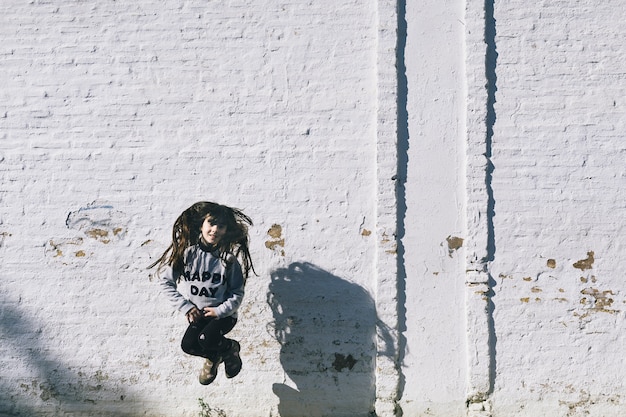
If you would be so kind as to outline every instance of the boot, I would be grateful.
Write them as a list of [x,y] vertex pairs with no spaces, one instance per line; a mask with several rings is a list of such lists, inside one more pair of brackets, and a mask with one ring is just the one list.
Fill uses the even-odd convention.
[[238,375],[241,370],[242,366],[242,361],[239,354],[240,350],[240,345],[236,340],[231,340],[231,347],[225,351],[222,357],[224,362],[225,371],[227,378],[232,378]]
[[200,374],[199,379],[200,384],[204,385],[208,385],[212,383],[216,379],[219,365],[222,361],[223,358],[219,357],[213,361],[207,358],[204,363]]

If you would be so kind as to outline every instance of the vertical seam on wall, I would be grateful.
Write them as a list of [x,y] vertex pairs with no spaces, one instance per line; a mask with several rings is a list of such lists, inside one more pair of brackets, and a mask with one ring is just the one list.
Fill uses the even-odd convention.
[[377,22],[376,71],[377,93],[376,132],[376,268],[376,304],[378,321],[377,326],[376,391],[375,410],[377,415],[393,416],[399,413],[398,404],[400,369],[398,361],[398,313],[397,212],[396,185],[398,164],[397,153],[397,87],[396,53],[397,41],[397,5],[395,0],[377,0]]
[[468,378],[466,400],[468,416],[490,416],[491,412],[489,398],[493,390],[495,374],[495,331],[493,319],[493,281],[489,273],[489,264],[495,255],[495,244],[493,226],[494,201],[491,185],[491,142],[495,117],[494,107],[495,97],[495,22],[493,18],[493,0],[467,0],[465,11],[466,30],[465,34],[466,94],[466,176],[467,224],[466,263],[466,322]]
[[406,380],[402,367],[407,351],[407,341],[406,334],[407,328],[406,293],[407,277],[405,261],[405,249],[403,241],[406,230],[405,220],[407,211],[406,192],[406,185],[408,170],[409,130],[408,125],[408,83],[405,59],[405,54],[407,38],[406,0],[397,0],[397,31],[396,54],[397,98],[397,170],[395,179],[396,183],[396,205],[397,215],[396,219],[397,265],[397,286],[398,296],[397,303],[398,325],[398,337],[397,360],[399,373],[398,380],[398,391],[397,396],[398,400],[403,398]]

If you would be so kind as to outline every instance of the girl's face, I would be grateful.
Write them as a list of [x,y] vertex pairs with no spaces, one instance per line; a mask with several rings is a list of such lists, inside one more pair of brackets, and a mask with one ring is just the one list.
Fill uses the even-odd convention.
[[205,218],[201,227],[201,232],[203,243],[210,245],[217,245],[223,237],[226,232],[227,228],[225,224],[209,215]]

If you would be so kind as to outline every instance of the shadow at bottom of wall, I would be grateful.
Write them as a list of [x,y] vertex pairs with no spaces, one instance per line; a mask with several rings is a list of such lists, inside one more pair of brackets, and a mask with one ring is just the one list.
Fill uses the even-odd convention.
[[285,373],[285,382],[274,384],[273,391],[279,398],[279,412],[282,417],[299,416],[317,417],[326,416],[370,416],[374,414],[375,390],[377,316],[373,298],[365,289],[308,263],[294,263],[273,273],[266,299],[272,310],[274,319],[270,328],[281,345],[280,361]]
[[137,400],[128,401],[128,393],[122,388],[113,386],[102,378],[101,371],[95,370],[93,379],[72,371],[70,366],[49,353],[49,348],[45,342],[48,336],[44,325],[29,318],[25,312],[5,300],[1,300],[0,319],[0,350],[2,354],[0,370],[0,417],[27,417],[69,415],[79,417],[127,417],[143,415],[136,407]]

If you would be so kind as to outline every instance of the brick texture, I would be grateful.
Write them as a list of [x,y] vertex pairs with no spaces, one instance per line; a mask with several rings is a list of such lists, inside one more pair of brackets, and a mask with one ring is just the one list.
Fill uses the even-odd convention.
[[[370,416],[420,415],[461,416],[623,416],[624,336],[623,244],[625,209],[624,141],[626,76],[623,67],[625,26],[619,0],[529,3],[518,0],[430,2],[428,8],[408,2],[331,0],[299,2],[255,1],[4,0],[0,6],[0,410],[2,416]],[[196,383],[202,360],[184,355],[178,346],[186,323],[160,296],[154,271],[145,269],[167,247],[173,221],[181,211],[197,200],[214,200],[241,208],[253,218],[252,253],[259,276],[251,277],[234,337],[241,341],[244,369],[236,379],[219,378],[208,388]],[[406,25],[406,68],[398,61],[402,23]]]
[[626,153],[623,137],[625,119],[623,95],[626,90],[623,59],[626,48],[622,42],[626,29],[621,17],[622,4],[618,1],[596,3],[588,1],[543,3],[538,7],[529,7],[525,2],[496,2],[497,86],[493,148],[495,212],[494,222],[496,255],[490,271],[495,280],[494,317],[497,340],[497,371],[493,397],[493,415],[577,415],[616,416],[623,413],[623,368],[616,365],[623,355],[624,297],[623,275],[626,265],[622,247],[626,203],[624,165]]
[[[376,311],[370,290],[375,284],[375,232],[376,55],[376,7],[351,1],[298,3],[261,1],[4,1],[0,7],[0,153],[0,255],[2,259],[0,415],[117,415],[196,416],[201,411],[235,416],[284,415],[369,415],[375,401]],[[259,277],[250,278],[240,321],[233,334],[241,340],[244,371],[232,381],[222,376],[208,389],[196,383],[202,360],[185,356],[178,346],[186,323],[161,297],[148,265],[167,247],[173,220],[188,205],[205,198],[240,207],[253,218],[252,249]]]

